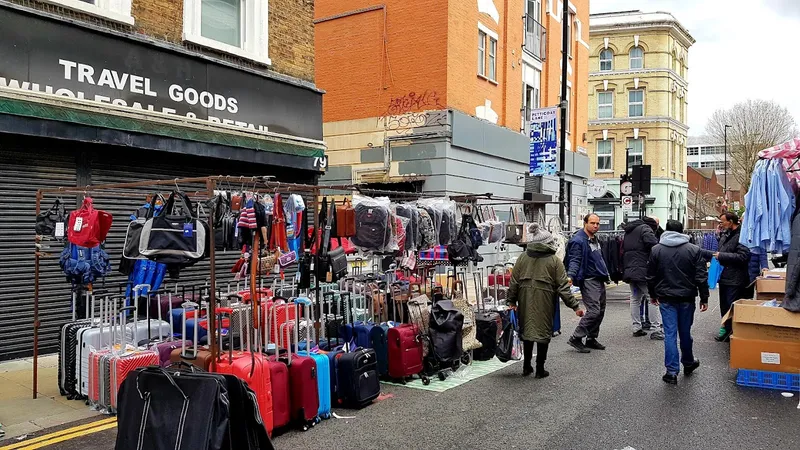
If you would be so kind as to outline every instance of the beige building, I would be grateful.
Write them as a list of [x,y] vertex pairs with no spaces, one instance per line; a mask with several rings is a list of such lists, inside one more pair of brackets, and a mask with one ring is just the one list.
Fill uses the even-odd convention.
[[[668,219],[685,220],[687,196],[686,170],[688,66],[688,50],[695,40],[673,15],[664,12],[644,13],[639,11],[593,14],[590,19],[589,130],[587,141],[591,162],[590,173],[592,192],[596,197],[590,200],[594,210],[600,212],[605,229],[613,229],[624,219],[619,202],[620,177],[628,167],[638,164],[650,165],[652,173],[651,194],[647,197],[646,214],[660,217],[662,224]],[[634,214],[638,214],[638,205],[634,205]]]

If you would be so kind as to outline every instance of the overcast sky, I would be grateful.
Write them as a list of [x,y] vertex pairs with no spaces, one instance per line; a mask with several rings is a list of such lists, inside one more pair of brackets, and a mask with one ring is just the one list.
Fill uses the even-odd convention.
[[800,120],[800,0],[590,0],[591,12],[596,13],[626,10],[640,10],[644,12],[664,11],[672,13],[689,31],[697,42],[689,50],[688,120],[692,136],[704,134],[706,122],[715,110],[729,107],[737,102],[750,98],[773,100],[788,108],[796,120]]

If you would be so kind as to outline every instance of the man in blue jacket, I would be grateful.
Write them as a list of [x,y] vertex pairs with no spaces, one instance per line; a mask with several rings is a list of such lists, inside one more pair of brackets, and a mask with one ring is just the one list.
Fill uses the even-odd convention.
[[591,213],[583,217],[584,228],[576,233],[568,243],[565,264],[570,281],[580,288],[582,298],[586,311],[584,315],[568,343],[580,353],[589,353],[590,349],[605,350],[605,346],[599,343],[597,339],[606,308],[606,283],[609,279],[609,274],[602,254],[600,245],[596,237],[600,224],[600,219],[598,215]]

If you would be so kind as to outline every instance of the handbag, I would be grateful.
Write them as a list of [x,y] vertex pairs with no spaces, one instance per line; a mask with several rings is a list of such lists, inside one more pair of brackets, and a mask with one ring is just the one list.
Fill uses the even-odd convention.
[[297,254],[294,250],[286,253],[281,254],[278,258],[278,262],[281,267],[285,267],[297,261]]
[[328,256],[330,267],[330,271],[332,275],[330,282],[335,282],[347,275],[348,267],[347,259],[343,246],[329,252],[327,256]]
[[[65,229],[67,217],[64,206],[61,203],[57,198],[49,210],[41,213],[36,217],[35,229],[36,235],[55,237],[59,238],[64,237],[66,231]],[[58,224],[62,224],[59,228]]]
[[505,242],[510,243],[520,243],[525,242],[526,236],[526,227],[524,223],[519,221],[518,217],[515,213],[513,206],[510,210],[510,214],[509,223],[506,224],[505,229]]
[[512,309],[509,314],[509,322],[504,326],[503,331],[497,346],[496,355],[499,360],[504,363],[509,361],[522,359],[523,354],[521,341],[519,337],[516,312]]
[[94,209],[93,205],[93,201],[91,197],[85,197],[80,208],[70,213],[67,234],[69,241],[76,245],[87,248],[92,248],[97,246],[104,242],[112,223],[113,217],[110,213],[103,211]]
[[[205,222],[196,217],[191,201],[184,192],[172,192],[161,212],[146,220],[141,231],[141,238],[139,244],[139,253],[154,261],[168,264],[191,265],[201,260],[207,255],[208,227]],[[172,214],[176,198],[177,198],[183,210],[178,214]]]
[[275,249],[275,250],[268,252],[268,254],[259,258],[259,273],[262,275],[266,275],[272,272],[278,262],[281,255],[279,250]]
[[335,219],[336,233],[336,237],[351,237],[356,235],[356,225],[355,210],[349,200],[345,199],[341,205],[336,205],[335,207],[336,221]]

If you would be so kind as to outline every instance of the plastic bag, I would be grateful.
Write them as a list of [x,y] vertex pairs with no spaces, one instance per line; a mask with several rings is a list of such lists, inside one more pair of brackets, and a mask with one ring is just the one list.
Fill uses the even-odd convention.
[[519,337],[516,312],[512,309],[509,313],[509,322],[505,325],[497,347],[496,354],[497,358],[502,362],[516,361],[522,359],[523,353],[521,341]]

